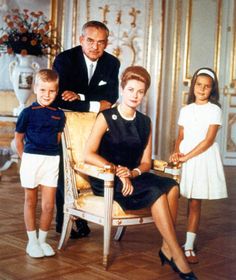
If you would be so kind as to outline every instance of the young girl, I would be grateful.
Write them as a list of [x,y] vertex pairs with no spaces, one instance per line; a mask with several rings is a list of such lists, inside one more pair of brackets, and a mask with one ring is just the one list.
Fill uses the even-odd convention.
[[201,199],[218,199],[227,197],[226,183],[218,145],[215,141],[218,129],[222,123],[222,113],[218,102],[219,98],[218,83],[215,72],[209,68],[200,68],[195,73],[192,79],[187,105],[181,109],[178,123],[179,127],[178,137],[175,146],[175,150],[169,159],[173,162],[182,162],[182,172],[180,186],[181,195],[188,199],[188,224],[186,237],[186,241],[184,245],[185,254],[189,263],[197,263],[198,259],[194,250],[194,243],[199,226],[201,210]]

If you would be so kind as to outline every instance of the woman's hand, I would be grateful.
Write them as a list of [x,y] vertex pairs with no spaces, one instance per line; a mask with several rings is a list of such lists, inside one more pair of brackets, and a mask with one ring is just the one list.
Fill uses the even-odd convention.
[[116,176],[118,176],[120,178],[130,178],[131,176],[131,171],[126,167],[119,165],[118,165],[116,169]]
[[123,196],[127,196],[132,194],[134,189],[133,184],[132,186],[131,182],[129,178],[120,177],[120,179],[123,185],[122,192]]
[[122,192],[123,196],[127,196],[132,194],[134,189],[132,184],[130,180],[131,175],[131,171],[126,167],[118,165],[116,169],[116,176],[118,176],[121,181],[123,185]]

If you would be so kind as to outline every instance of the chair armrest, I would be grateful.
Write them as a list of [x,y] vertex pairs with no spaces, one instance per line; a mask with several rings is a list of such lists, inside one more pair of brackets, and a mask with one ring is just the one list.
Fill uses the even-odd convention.
[[180,176],[181,166],[177,164],[168,163],[168,162],[156,159],[153,159],[152,162],[152,169],[163,172],[167,174],[170,174],[174,176]]
[[169,164],[165,161],[160,160],[156,159],[153,159],[152,162],[152,169],[155,169],[153,170],[164,172],[165,169],[168,165]]
[[114,174],[111,170],[98,167],[94,165],[89,164],[82,162],[81,162],[76,165],[73,166],[73,169],[77,172],[103,180],[107,182],[113,182],[114,180]]

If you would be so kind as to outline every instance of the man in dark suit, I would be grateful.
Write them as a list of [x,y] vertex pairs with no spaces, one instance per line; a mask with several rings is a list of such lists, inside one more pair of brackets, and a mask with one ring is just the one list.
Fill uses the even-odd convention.
[[[118,76],[120,64],[119,60],[105,51],[108,42],[109,30],[103,23],[96,21],[89,21],[83,26],[80,38],[80,45],[71,49],[64,51],[57,56],[52,67],[59,73],[59,92],[55,102],[58,107],[74,111],[85,112],[89,111],[98,112],[111,107],[115,103],[118,98]],[[63,221],[64,187],[63,164],[61,159],[58,185],[56,199],[57,211],[56,224],[56,231],[61,232]],[[90,231],[85,220],[77,220],[76,224],[71,233],[71,238],[78,238],[88,235]]]

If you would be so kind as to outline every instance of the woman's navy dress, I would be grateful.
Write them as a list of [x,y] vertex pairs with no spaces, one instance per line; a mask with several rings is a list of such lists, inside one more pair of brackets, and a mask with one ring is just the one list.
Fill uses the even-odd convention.
[[[127,120],[121,117],[116,107],[101,112],[104,116],[108,125],[108,129],[101,141],[98,153],[100,155],[116,165],[120,165],[128,167],[131,170],[139,166],[143,152],[147,144],[151,126],[150,118],[137,111],[134,120]],[[177,185],[177,182],[171,178],[161,177],[152,173],[145,172],[131,180],[134,189],[133,194],[125,197],[121,193],[122,188],[122,184],[118,177],[115,177],[114,188],[114,198],[124,210],[134,210],[151,206],[163,193],[167,193],[173,186]],[[95,195],[103,196],[104,192],[104,184],[102,180],[90,177],[91,186]]]

